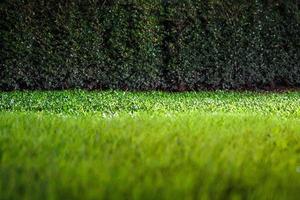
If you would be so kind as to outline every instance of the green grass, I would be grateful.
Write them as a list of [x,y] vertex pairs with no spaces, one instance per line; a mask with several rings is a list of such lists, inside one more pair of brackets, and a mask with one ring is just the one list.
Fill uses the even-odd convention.
[[256,199],[297,199],[300,195],[300,92],[292,92],[279,94],[246,92],[247,93],[227,92],[172,93],[150,92],[143,93],[66,91],[64,92],[24,92],[0,93],[0,199],[26,199],[30,200],[41,199]]

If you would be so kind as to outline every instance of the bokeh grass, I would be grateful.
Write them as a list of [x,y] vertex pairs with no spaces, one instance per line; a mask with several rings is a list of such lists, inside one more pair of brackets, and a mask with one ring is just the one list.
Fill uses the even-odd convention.
[[278,94],[274,93],[230,92],[173,93],[150,92],[139,93],[129,92],[103,92],[65,91],[63,92],[24,92],[0,93],[0,199],[146,199],[298,199],[300,192],[300,93],[294,92]]

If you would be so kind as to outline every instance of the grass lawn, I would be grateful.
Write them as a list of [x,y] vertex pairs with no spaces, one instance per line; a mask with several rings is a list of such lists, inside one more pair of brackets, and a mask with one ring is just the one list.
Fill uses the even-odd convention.
[[21,199],[35,200],[58,199],[172,199],[298,199],[300,195],[300,92],[275,93],[231,92],[166,93],[158,92],[113,92],[59,91],[55,92],[0,92],[0,200]]

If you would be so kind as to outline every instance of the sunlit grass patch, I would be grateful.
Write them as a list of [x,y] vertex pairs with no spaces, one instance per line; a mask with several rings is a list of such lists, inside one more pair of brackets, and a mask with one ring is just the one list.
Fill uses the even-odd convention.
[[274,94],[210,92],[196,93],[170,94],[157,92],[141,93],[68,91],[70,92],[25,92],[1,93],[0,106],[0,199],[210,199],[297,199],[300,194],[300,148],[299,93]]

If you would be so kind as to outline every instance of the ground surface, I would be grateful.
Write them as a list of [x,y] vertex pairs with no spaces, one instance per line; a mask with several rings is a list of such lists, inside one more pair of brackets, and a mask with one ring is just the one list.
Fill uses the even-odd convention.
[[196,93],[181,93],[171,94],[156,92],[141,93],[68,91],[66,92],[26,92],[0,93],[0,199],[159,199],[297,199],[300,195],[300,92],[292,92],[279,94],[269,93],[204,92]]

